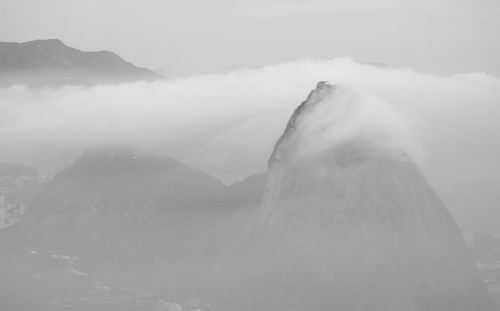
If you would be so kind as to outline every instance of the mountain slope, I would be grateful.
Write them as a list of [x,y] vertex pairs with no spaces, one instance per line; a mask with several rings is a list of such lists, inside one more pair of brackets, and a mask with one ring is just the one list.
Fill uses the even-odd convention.
[[230,185],[227,190],[227,193],[224,199],[225,204],[232,206],[249,207],[253,208],[261,205],[266,183],[267,177],[265,173],[256,173],[258,174],[251,175],[240,181],[238,181]]
[[[43,262],[33,264],[31,252],[78,259],[79,271],[110,287],[155,294],[173,301],[189,300],[195,287],[206,277],[213,263],[221,257],[247,226],[250,212],[255,210],[244,204],[238,205],[240,201],[247,202],[249,197],[246,192],[234,194],[218,180],[198,170],[188,167],[173,159],[163,156],[143,154],[124,149],[110,148],[85,154],[53,179],[26,214],[18,223],[0,232],[0,248],[8,260],[9,249],[21,249],[10,257],[19,257],[19,269],[30,271],[46,270]],[[36,288],[33,292],[45,292],[45,288],[38,288],[40,281],[57,278],[61,271],[48,271],[37,277],[23,271],[18,273],[0,268],[0,273],[11,275],[25,275],[21,280],[13,279]],[[77,291],[70,295],[57,295],[58,289],[52,287],[46,299],[77,300],[85,296],[84,291]],[[60,279],[59,284],[64,287],[65,281]]]
[[28,235],[38,243],[43,242],[56,246],[58,242],[66,246],[75,245],[81,247],[87,244],[116,244],[112,238],[138,229],[141,233],[150,232],[190,217],[191,214],[207,215],[214,212],[210,208],[219,204],[219,198],[225,188],[221,182],[203,172],[189,168],[174,160],[167,157],[137,154],[131,151],[118,149],[111,149],[84,154],[70,167],[58,175],[49,185],[44,193],[18,226],[23,235]]
[[252,237],[214,273],[218,279],[206,288],[217,287],[222,298],[216,302],[219,310],[320,310],[421,311],[494,310],[493,303],[475,268],[455,222],[413,161],[395,145],[385,144],[384,132],[374,135],[375,130],[337,136],[358,104],[366,98],[343,88],[321,83],[317,87],[293,114],[269,161],[268,181],[261,214],[261,220]]
[[86,52],[67,46],[59,40],[55,39],[48,40],[35,40],[22,43],[8,42],[0,42],[0,86],[9,86],[15,84],[26,84],[36,86],[59,86],[70,84],[117,83],[144,80],[156,80],[164,77],[147,69],[137,67],[111,52],[107,51]]

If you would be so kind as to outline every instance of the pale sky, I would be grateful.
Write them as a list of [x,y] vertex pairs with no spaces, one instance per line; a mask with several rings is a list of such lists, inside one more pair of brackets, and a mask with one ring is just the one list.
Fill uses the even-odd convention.
[[260,66],[303,58],[329,59],[337,57],[350,56],[359,61],[382,63],[393,66],[413,68],[418,71],[445,74],[468,72],[484,72],[500,76],[500,0],[494,0],[354,0],[349,1],[335,0],[167,0],[0,0],[0,41],[26,41],[36,39],[59,38],[69,45],[84,50],[111,50],[137,65],[160,71],[170,77],[226,71],[243,66]]

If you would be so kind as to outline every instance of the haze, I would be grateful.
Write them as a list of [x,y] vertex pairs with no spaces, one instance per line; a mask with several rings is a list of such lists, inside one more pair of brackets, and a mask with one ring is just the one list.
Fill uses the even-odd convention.
[[99,0],[0,0],[0,310],[14,310],[108,310],[329,311],[495,311],[500,305],[500,39],[500,0]]
[[445,74],[468,72],[487,72],[498,76],[500,72],[500,41],[497,37],[500,24],[499,0],[442,0],[432,1],[360,0],[356,1],[324,0],[319,1],[289,0],[252,1],[244,0],[135,1],[55,0],[40,1],[32,0],[3,0],[0,4],[0,37],[2,41],[26,41],[35,39],[58,38],[70,45],[85,50],[111,50],[137,65],[159,71],[170,77],[226,71],[241,67],[270,65],[277,62],[292,61],[298,58],[327,58],[350,56],[359,61],[380,63],[401,67],[409,67],[422,72]]
[[[146,151],[163,153],[229,182],[266,170],[267,160],[275,142],[292,111],[317,81],[323,80],[368,92],[378,97],[371,109],[359,108],[354,114],[354,123],[344,127],[344,132],[357,131],[372,132],[381,129],[391,134],[398,146],[418,162],[431,182],[442,196],[462,228],[471,228],[495,232],[499,229],[496,215],[500,215],[498,189],[500,185],[500,166],[497,162],[500,152],[500,143],[497,138],[500,126],[497,120],[500,110],[497,104],[500,99],[500,80],[482,73],[441,77],[405,70],[358,64],[349,59],[336,59],[329,61],[306,60],[279,64],[262,68],[217,75],[204,75],[146,83],[140,82],[116,86],[70,87],[55,90],[47,89],[30,89],[22,85],[0,90],[0,139],[3,145],[0,160],[19,161],[39,166],[46,172],[53,174],[66,167],[85,150],[108,145],[132,146]],[[315,147],[322,145],[320,139]]]

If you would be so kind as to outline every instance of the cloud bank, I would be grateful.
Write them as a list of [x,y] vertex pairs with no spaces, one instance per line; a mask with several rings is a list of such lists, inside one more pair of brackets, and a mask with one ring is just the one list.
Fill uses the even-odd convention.
[[294,129],[294,134],[289,133],[285,135],[292,135],[288,141],[287,153],[291,147],[298,159],[307,158],[314,161],[315,157],[331,150],[342,143],[357,140],[361,140],[380,150],[394,150],[403,151],[414,159],[419,159],[421,155],[421,148],[412,136],[403,117],[399,115],[385,102],[379,97],[359,91],[355,91],[342,86],[325,84],[321,81],[315,91],[308,96],[306,105],[300,107],[300,112],[291,119]]
[[[254,69],[244,69],[226,74],[195,76],[186,78],[152,82],[140,82],[115,86],[75,87],[36,90],[18,86],[0,90],[0,159],[38,165],[50,170],[60,169],[67,165],[84,150],[108,145],[131,146],[147,152],[160,152],[220,177],[239,178],[265,169],[267,160],[291,113],[317,83],[323,80],[366,93],[383,102],[384,109],[375,108],[367,115],[354,114],[365,132],[374,126],[388,126],[403,148],[418,146],[412,152],[428,177],[442,195],[463,226],[485,224],[500,207],[500,166],[497,162],[500,157],[500,105],[500,80],[483,73],[471,73],[448,77],[442,77],[417,73],[410,70],[356,63],[347,58],[328,60],[303,60]],[[490,222],[487,229],[495,231],[498,225]]]

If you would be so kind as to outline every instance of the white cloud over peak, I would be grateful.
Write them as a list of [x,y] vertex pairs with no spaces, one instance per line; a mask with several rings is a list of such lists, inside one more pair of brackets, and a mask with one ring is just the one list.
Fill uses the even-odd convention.
[[[417,73],[410,70],[356,63],[347,58],[328,60],[299,60],[256,69],[245,69],[220,75],[204,75],[154,82],[139,82],[114,86],[68,87],[54,90],[46,89],[30,89],[22,85],[0,90],[0,160],[19,161],[53,168],[66,166],[85,149],[109,145],[129,145],[146,151],[163,153],[218,176],[242,177],[265,169],[267,161],[276,140],[281,134],[290,115],[318,81],[326,81],[371,94],[385,103],[395,117],[389,122],[404,123],[392,128],[404,128],[425,152],[425,156],[418,159],[426,174],[443,196],[464,226],[487,222],[492,208],[500,204],[497,190],[500,186],[500,165],[497,160],[500,156],[500,105],[500,79],[481,73],[466,74],[448,77]],[[383,113],[376,109],[366,118],[362,117],[358,120],[364,127],[374,122],[372,116]]]

